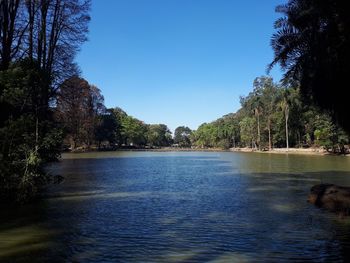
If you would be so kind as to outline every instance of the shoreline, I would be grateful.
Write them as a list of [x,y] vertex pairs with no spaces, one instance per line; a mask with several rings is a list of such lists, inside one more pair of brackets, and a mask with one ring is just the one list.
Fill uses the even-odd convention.
[[274,148],[271,150],[258,150],[250,148],[230,148],[230,151],[235,152],[247,152],[264,153],[283,154],[291,154],[310,155],[339,155],[337,154],[333,154],[328,152],[322,148],[288,148],[290,149],[284,148]]
[[350,156],[350,154],[341,154],[328,152],[322,148],[289,148],[287,151],[287,148],[275,148],[271,150],[258,150],[250,148],[231,148],[227,149],[217,148],[185,148],[165,147],[160,148],[148,149],[142,148],[126,149],[104,150],[91,149],[89,150],[73,151],[63,152],[66,153],[77,153],[100,152],[111,152],[115,151],[118,152],[122,151],[149,152],[238,152],[245,153],[282,154],[310,155],[325,156]]

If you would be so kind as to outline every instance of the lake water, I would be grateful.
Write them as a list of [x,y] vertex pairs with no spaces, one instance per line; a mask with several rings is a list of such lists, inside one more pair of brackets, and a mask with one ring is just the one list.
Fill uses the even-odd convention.
[[3,208],[0,217],[0,261],[17,262],[205,262],[306,262],[342,262],[350,259],[350,220],[341,218],[306,203],[310,187],[321,182],[350,185],[350,157],[240,153],[190,152],[109,152],[102,153],[66,154],[62,161],[51,166],[51,172],[66,177],[62,184],[51,186],[42,200],[19,208]]

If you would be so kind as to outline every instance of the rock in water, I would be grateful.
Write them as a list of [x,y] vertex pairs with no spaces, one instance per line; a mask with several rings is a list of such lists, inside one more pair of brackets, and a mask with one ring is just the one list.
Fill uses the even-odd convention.
[[350,187],[339,186],[332,184],[321,184],[313,186],[310,190],[310,193],[307,201],[317,206],[342,215],[350,215]]

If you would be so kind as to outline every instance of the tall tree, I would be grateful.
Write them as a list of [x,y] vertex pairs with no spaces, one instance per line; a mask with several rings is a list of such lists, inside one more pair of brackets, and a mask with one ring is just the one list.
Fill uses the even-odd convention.
[[181,147],[189,147],[191,146],[191,142],[190,138],[192,133],[192,130],[189,128],[184,126],[180,126],[176,128],[174,134],[174,143],[177,144]]
[[47,73],[38,66],[38,64],[34,64],[28,60],[23,61],[11,64],[8,69],[0,72],[0,86],[2,90],[2,94],[0,98],[2,105],[6,103],[9,116],[0,127],[0,198],[9,198],[12,200],[23,201],[33,196],[38,191],[38,186],[46,182],[47,178],[44,169],[44,165],[49,161],[55,160],[59,156],[61,147],[62,134],[60,130],[51,118],[52,114],[50,109],[46,113],[47,119],[39,121],[39,111],[42,99],[41,88],[41,83],[45,82],[48,77]]
[[[87,39],[86,36],[88,29],[87,25],[90,19],[88,13],[90,6],[90,0],[2,0],[0,3],[0,51],[0,69],[6,69],[12,60],[28,56],[32,60],[36,60],[43,69],[47,70],[49,74],[53,74],[56,78],[61,79],[66,78],[76,67],[73,61],[74,57],[80,46]],[[73,74],[78,73],[74,70]]]
[[60,87],[57,99],[57,106],[56,111],[58,120],[66,130],[72,149],[74,149],[78,146],[84,146],[90,147],[95,137],[95,133],[98,126],[98,116],[104,113],[103,97],[100,93],[100,90],[96,87],[91,85],[85,80],[76,76],[74,76],[64,81]]
[[244,142],[246,146],[251,146],[252,148],[256,148],[256,135],[255,131],[256,127],[256,121],[254,118],[250,117],[244,117],[239,124],[240,126],[240,130],[241,138],[242,142]]
[[273,82],[272,78],[263,76],[263,77],[256,78],[254,81],[254,86],[259,89],[261,90],[260,94],[262,106],[266,120],[266,129],[268,132],[268,145],[270,151],[272,148],[272,135],[273,115],[275,110],[276,104],[277,92],[277,88],[275,84]]
[[148,143],[152,146],[169,146],[171,143],[171,133],[168,127],[164,124],[151,124],[150,126],[149,124],[147,135]]
[[350,21],[349,16],[350,10],[350,6],[347,1],[337,0],[289,0],[287,4],[278,6],[275,10],[283,15],[275,23],[276,33],[272,36],[271,43],[275,56],[270,68],[278,62],[285,71],[285,80],[292,79],[300,83],[301,91],[304,97],[314,102],[323,108],[329,110],[334,118],[348,131],[350,131],[350,123],[348,120],[348,100],[345,89],[346,89],[350,72]]
[[146,137],[148,128],[146,124],[143,122],[131,116],[125,116],[122,120],[122,129],[121,133],[124,139],[127,146],[138,146],[138,147],[146,145],[147,139]]
[[284,115],[285,119],[285,132],[286,144],[287,152],[289,149],[289,134],[288,125],[289,117],[290,103],[288,99],[289,91],[288,89],[284,89],[282,93],[282,98],[279,104]]
[[98,122],[97,126],[95,130],[95,138],[98,144],[98,148],[100,149],[101,148],[101,144],[103,141],[107,141],[109,145],[107,145],[109,149],[110,148],[115,148],[118,141],[117,132],[119,129],[119,125],[118,121],[116,117],[113,113],[112,109],[107,109],[106,111],[98,116]]
[[[19,189],[24,189],[24,195],[35,192],[38,181],[45,178],[43,166],[46,162],[57,158],[57,151],[61,137],[61,133],[57,128],[53,118],[52,106],[55,105],[56,91],[63,79],[74,74],[78,71],[74,62],[74,57],[80,46],[86,39],[88,22],[90,18],[88,14],[90,3],[85,0],[0,0],[0,7],[0,133],[6,137],[10,134],[19,136],[16,140],[1,140],[0,164],[0,175],[8,177],[5,181],[13,181],[21,185],[11,184],[15,193],[20,193]],[[19,135],[21,130],[23,135]]]
[[122,144],[126,144],[126,139],[123,129],[122,123],[124,122],[124,118],[128,117],[127,116],[127,114],[125,111],[118,107],[114,108],[109,110],[113,116],[116,120],[116,128],[115,130],[116,142],[120,147]]
[[0,70],[6,70],[9,66],[11,61],[18,51],[20,46],[23,35],[23,28],[21,29],[18,28],[18,24],[20,8],[20,0],[2,0],[0,3],[0,65]]

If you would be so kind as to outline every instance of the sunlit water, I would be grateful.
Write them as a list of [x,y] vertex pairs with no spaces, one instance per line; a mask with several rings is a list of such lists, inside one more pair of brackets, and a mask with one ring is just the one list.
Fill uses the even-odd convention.
[[62,161],[50,167],[51,172],[65,177],[63,183],[50,187],[42,200],[20,208],[2,208],[0,216],[0,261],[19,262],[198,262],[204,261],[217,262],[303,262],[307,261],[340,262],[350,260],[350,221],[314,207],[306,202],[308,192],[312,185],[322,182],[350,185],[350,157],[233,153],[200,153],[110,152],[106,153],[67,154]]

